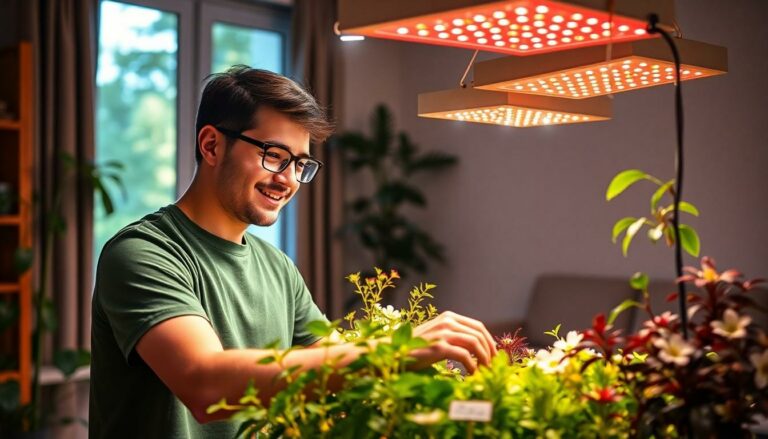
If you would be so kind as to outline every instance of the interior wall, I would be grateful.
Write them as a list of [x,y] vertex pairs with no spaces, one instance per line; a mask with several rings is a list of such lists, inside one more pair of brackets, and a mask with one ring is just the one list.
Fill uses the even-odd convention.
[[[610,240],[611,226],[619,217],[647,215],[652,184],[640,184],[609,204],[604,199],[608,181],[622,169],[638,168],[664,179],[673,178],[675,140],[673,86],[664,86],[615,95],[613,121],[553,127],[520,129],[417,118],[417,93],[456,87],[472,51],[369,39],[344,46],[346,86],[344,129],[364,129],[373,106],[384,101],[394,110],[397,128],[406,130],[423,149],[438,149],[460,156],[460,164],[450,171],[418,181],[426,192],[430,208],[413,216],[446,246],[449,263],[415,280],[438,283],[437,305],[493,323],[523,317],[533,283],[540,273],[555,272],[627,277],[640,270],[655,278],[674,278],[674,252],[662,244],[653,246],[644,236],[637,236],[626,259]],[[698,206],[703,216],[685,221],[697,229],[702,239],[702,255],[714,256],[721,269],[736,267],[752,277],[768,277],[768,238],[763,228],[768,222],[768,129],[768,82],[768,28],[763,25],[768,15],[768,2],[761,0],[733,0],[726,7],[719,0],[678,0],[678,20],[685,37],[728,47],[730,72],[725,76],[684,82],[686,155],[684,198]],[[367,268],[367,261],[352,244],[345,258],[349,272]],[[349,195],[362,185],[358,176],[348,176]],[[687,266],[697,262],[693,257],[685,256]]]

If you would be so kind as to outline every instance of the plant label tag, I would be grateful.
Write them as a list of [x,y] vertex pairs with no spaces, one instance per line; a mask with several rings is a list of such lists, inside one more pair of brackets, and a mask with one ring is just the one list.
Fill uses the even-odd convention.
[[493,406],[490,401],[470,400],[468,401],[451,401],[449,409],[449,419],[459,421],[467,421],[490,422],[492,415],[492,410]]

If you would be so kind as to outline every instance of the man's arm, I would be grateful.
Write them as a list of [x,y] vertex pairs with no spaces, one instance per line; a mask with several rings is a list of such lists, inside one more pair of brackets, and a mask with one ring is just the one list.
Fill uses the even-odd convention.
[[[241,397],[248,384],[252,378],[264,405],[282,388],[283,383],[275,382],[274,378],[281,370],[278,364],[258,365],[259,360],[273,353],[269,350],[250,349],[246,350],[225,350],[209,323],[204,318],[197,316],[181,316],[164,321],[153,327],[139,340],[136,348],[139,355],[168,387],[189,409],[198,422],[203,423],[223,418],[226,414],[207,415],[206,408],[223,398],[233,402]],[[417,360],[415,367],[425,367],[437,361],[448,359],[461,362],[471,374],[476,367],[473,357],[481,364],[487,364],[496,351],[492,338],[481,322],[448,312],[415,329],[414,334],[433,342],[430,346],[413,352]],[[341,357],[338,367],[347,365],[366,350],[363,348],[347,343],[326,347],[314,347],[293,351],[286,356],[285,367],[297,365],[303,370],[319,368],[326,358]]]

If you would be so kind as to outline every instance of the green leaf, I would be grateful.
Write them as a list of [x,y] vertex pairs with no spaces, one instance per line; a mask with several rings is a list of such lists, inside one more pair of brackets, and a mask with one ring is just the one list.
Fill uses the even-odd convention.
[[13,379],[0,383],[0,414],[13,413],[19,406],[20,387],[18,381]]
[[619,220],[614,224],[612,232],[612,242],[615,243],[618,236],[633,223],[638,219],[634,217],[626,217]]
[[404,202],[409,202],[416,205],[422,206],[426,206],[426,199],[420,190],[403,182],[395,181],[380,187],[376,195],[379,201],[383,205],[397,205]]
[[645,363],[646,359],[648,356],[648,354],[641,354],[635,351],[631,353],[633,357],[630,364],[640,364]]
[[417,148],[411,141],[409,136],[405,133],[400,133],[398,137],[399,137],[399,147],[397,151],[397,158],[402,165],[406,168],[411,164],[411,160],[417,149]]
[[696,231],[691,227],[687,225],[681,224],[679,229],[680,235],[681,244],[683,249],[692,256],[697,257],[699,256],[700,248],[700,240],[698,235]]
[[641,272],[636,272],[632,277],[629,282],[630,286],[634,289],[639,291],[643,291],[647,289],[649,282],[649,278],[646,274]]
[[392,335],[392,345],[396,347],[407,345],[407,343],[411,340],[412,336],[412,329],[411,325],[407,323],[403,323]]
[[58,320],[54,303],[50,298],[44,297],[43,300],[42,312],[40,317],[40,321],[41,329],[45,331],[53,331],[57,329],[58,325]]
[[390,111],[384,104],[380,104],[375,108],[372,120],[373,148],[376,153],[382,157],[386,155],[394,137],[392,125],[392,116]]
[[32,248],[20,247],[14,251],[13,260],[14,271],[18,274],[22,274],[31,268],[34,260],[34,252]]
[[333,328],[328,322],[320,320],[309,322],[306,326],[306,330],[313,335],[323,338],[329,336],[333,332]]
[[674,180],[669,180],[659,187],[656,191],[651,198],[651,212],[654,212],[660,200],[667,191],[671,188],[674,183]]
[[641,217],[634,222],[627,228],[627,232],[623,240],[622,245],[622,253],[626,258],[628,250],[630,244],[633,238],[641,228],[646,221],[646,217]]
[[2,333],[8,328],[12,326],[17,322],[19,314],[18,301],[0,301],[0,333]]
[[642,304],[632,299],[627,299],[613,309],[610,313],[606,324],[612,325],[616,319],[621,313],[630,308],[635,307],[642,307]]
[[90,364],[90,358],[91,360],[90,352],[81,349],[79,350],[63,350],[55,352],[53,358],[53,365],[59,369],[66,378],[68,378],[80,367]]
[[369,199],[364,197],[359,197],[349,204],[350,208],[357,214],[365,213],[369,208],[371,204]]
[[649,175],[642,171],[634,169],[630,169],[621,172],[614,177],[610,183],[606,192],[606,200],[609,201],[619,195],[631,185],[641,180],[649,177]]
[[546,335],[550,335],[556,338],[559,338],[559,331],[561,327],[561,324],[558,324],[553,330],[545,332],[544,334]]
[[101,164],[100,167],[105,168],[112,168],[120,170],[124,170],[126,165],[122,162],[117,160],[108,160]]
[[[694,216],[699,216],[699,210],[695,206],[690,203],[684,201],[680,201],[679,208],[680,212],[685,212],[690,214]],[[669,204],[663,211],[664,214],[672,212],[674,208],[674,204]]]
[[276,361],[276,357],[274,355],[270,355],[262,358],[257,361],[257,364],[264,365],[270,364],[275,362]]
[[419,171],[428,170],[437,170],[455,165],[459,160],[454,156],[437,152],[429,152],[431,153],[426,153],[417,159],[412,161],[409,165],[405,167],[404,172],[407,174],[412,174]]

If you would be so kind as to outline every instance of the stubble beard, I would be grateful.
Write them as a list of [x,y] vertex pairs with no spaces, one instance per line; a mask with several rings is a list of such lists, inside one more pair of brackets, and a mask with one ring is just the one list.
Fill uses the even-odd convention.
[[[222,205],[228,212],[244,223],[259,226],[270,226],[277,221],[282,206],[276,211],[271,211],[264,209],[259,209],[257,204],[250,201],[254,196],[259,197],[264,196],[260,193],[254,194],[251,192],[260,190],[255,186],[247,189],[246,185],[236,177],[238,174],[230,158],[225,158],[218,190]],[[239,187],[252,191],[246,193],[231,190]]]

